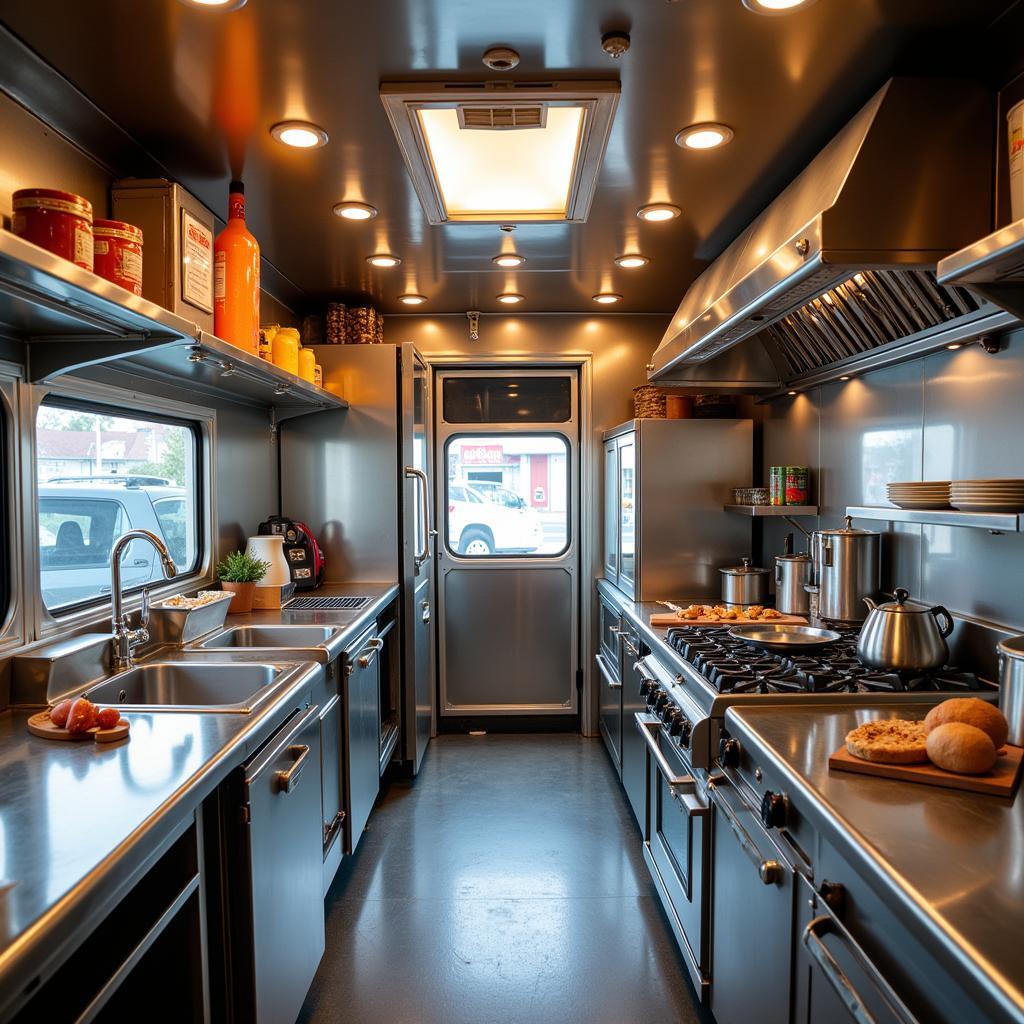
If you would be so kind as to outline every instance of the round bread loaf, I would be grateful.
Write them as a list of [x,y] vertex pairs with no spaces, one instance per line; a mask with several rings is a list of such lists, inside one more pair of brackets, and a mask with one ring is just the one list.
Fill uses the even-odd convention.
[[882,719],[867,722],[850,731],[846,737],[846,746],[849,753],[864,760],[880,763],[903,764],[921,763],[927,760],[926,742],[927,730],[922,722],[902,719]]
[[965,774],[981,774],[990,770],[997,759],[996,749],[990,737],[980,729],[962,722],[949,722],[937,726],[928,733],[926,744],[928,756],[935,765],[947,771]]
[[1006,744],[1008,733],[1008,724],[1006,719],[995,705],[977,698],[954,698],[945,701],[930,710],[925,719],[925,724],[929,731],[941,725],[952,722],[958,722],[973,726],[988,735],[997,751]]

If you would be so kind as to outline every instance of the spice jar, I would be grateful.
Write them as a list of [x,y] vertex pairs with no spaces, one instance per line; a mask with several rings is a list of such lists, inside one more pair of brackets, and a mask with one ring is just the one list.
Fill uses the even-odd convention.
[[304,347],[299,349],[298,356],[298,374],[300,378],[310,383],[315,383],[315,355],[311,348]]
[[300,344],[299,331],[294,328],[281,328],[274,334],[272,343],[273,364],[288,372],[298,376],[299,364],[299,348]]
[[140,228],[127,222],[101,219],[93,221],[94,259],[94,273],[137,295],[142,295],[143,262],[143,234]]
[[93,214],[91,202],[73,193],[52,189],[32,188],[15,191],[12,197],[12,229],[14,234],[89,271],[93,271]]

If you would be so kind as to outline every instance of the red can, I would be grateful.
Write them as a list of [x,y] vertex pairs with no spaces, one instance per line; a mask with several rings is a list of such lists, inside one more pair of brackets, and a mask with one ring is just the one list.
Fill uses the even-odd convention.
[[19,190],[13,193],[13,207],[12,228],[15,234],[89,271],[93,271],[93,214],[91,202],[80,196],[60,190],[35,188]]
[[96,274],[138,295],[142,296],[143,250],[143,231],[136,226],[126,222],[99,219],[93,223],[94,251],[94,269]]

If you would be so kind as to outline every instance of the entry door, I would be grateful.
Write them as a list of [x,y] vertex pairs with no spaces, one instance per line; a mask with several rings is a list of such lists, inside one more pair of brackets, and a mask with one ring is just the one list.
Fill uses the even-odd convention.
[[579,575],[579,483],[578,376],[574,369],[515,369],[439,370],[437,394],[438,591],[440,619],[440,715],[574,714],[577,710]]

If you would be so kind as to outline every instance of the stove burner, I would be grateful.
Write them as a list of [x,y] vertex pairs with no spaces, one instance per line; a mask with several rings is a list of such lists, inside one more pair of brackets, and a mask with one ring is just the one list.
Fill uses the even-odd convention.
[[795,693],[850,692],[854,693],[918,691],[965,692],[988,689],[989,685],[971,673],[949,669],[923,674],[886,672],[872,669],[857,658],[856,651],[859,628],[834,624],[841,637],[814,655],[777,655],[761,651],[729,635],[729,627],[682,626],[668,630],[667,642],[721,693]]

